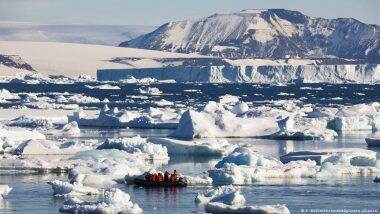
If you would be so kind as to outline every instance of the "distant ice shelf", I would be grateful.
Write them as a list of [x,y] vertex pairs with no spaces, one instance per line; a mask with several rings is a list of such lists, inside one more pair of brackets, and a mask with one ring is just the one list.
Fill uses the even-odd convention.
[[147,78],[153,78],[159,80],[164,80],[171,79],[177,82],[209,82],[213,83],[236,82],[263,83],[289,83],[294,82],[317,83],[358,83],[367,84],[380,83],[380,66],[377,64],[350,64],[348,65],[274,65],[252,66],[173,66],[157,68],[112,69],[99,69],[97,72],[97,79],[100,81],[117,81],[133,77],[138,79]]

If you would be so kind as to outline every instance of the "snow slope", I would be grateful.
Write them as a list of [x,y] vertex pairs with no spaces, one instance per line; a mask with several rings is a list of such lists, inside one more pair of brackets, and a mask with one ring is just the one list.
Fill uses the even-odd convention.
[[48,42],[59,42],[76,43],[89,44],[116,45],[123,41],[134,38],[138,36],[149,32],[154,29],[154,27],[148,26],[133,26],[103,25],[62,25],[40,24],[21,22],[10,22],[0,21],[0,40],[7,41],[25,41]]
[[[0,41],[0,53],[6,55],[18,55],[23,60],[30,65],[37,71],[43,74],[52,75],[63,75],[73,77],[84,74],[88,75],[95,76],[97,69],[104,68],[133,68],[133,66],[131,65],[112,62],[110,60],[121,57],[132,58],[155,59],[158,58],[181,58],[198,57],[195,55],[181,54],[139,49],[97,45],[48,42],[30,42],[8,41]],[[144,67],[144,63],[140,63],[138,67]],[[147,67],[151,66],[148,62]]]
[[266,10],[248,10],[227,14],[217,14],[196,20],[190,20],[166,23],[152,32],[122,43],[119,46],[188,53],[197,52],[207,55],[221,56],[231,58],[283,58],[299,56],[304,57],[329,57],[333,56],[342,58],[367,60],[371,62],[380,62],[379,42],[380,34],[380,27],[376,25],[368,25],[351,18],[326,19],[309,17],[299,12],[281,9],[270,9]]

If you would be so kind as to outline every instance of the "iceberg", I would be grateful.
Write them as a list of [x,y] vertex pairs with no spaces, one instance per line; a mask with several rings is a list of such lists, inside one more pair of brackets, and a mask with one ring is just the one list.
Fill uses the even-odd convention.
[[231,112],[216,104],[210,103],[201,111],[196,111],[189,109],[183,113],[176,130],[171,135],[172,137],[190,139],[196,138],[229,137],[261,137],[270,135],[278,131],[277,121],[273,118],[266,117],[258,118],[248,118],[238,117]]
[[234,151],[227,156],[223,158],[215,165],[216,168],[220,168],[224,166],[224,165],[228,163],[232,163],[237,165],[258,166],[273,167],[281,165],[281,164],[277,159],[269,157],[266,157],[256,152],[249,148],[241,147],[237,147]]
[[[95,186],[101,186],[114,184],[120,182],[124,183],[126,177],[131,180],[136,177],[141,175],[146,171],[155,166],[156,162],[150,163],[148,160],[142,159],[140,153],[129,153],[123,150],[111,149],[105,149],[101,150],[90,150],[76,153],[74,156],[69,158],[70,161],[77,162],[76,166],[73,166],[71,172],[70,170],[69,179],[73,182],[78,182],[84,185]],[[165,162],[161,162],[158,164],[162,164]]]
[[361,104],[350,106],[345,106],[339,109],[335,116],[329,123],[329,127],[337,131],[346,131],[369,130],[380,130],[380,103],[375,102],[368,104]]
[[288,117],[278,121],[278,126],[280,129],[280,131],[273,134],[268,138],[278,139],[293,140],[321,140],[330,141],[339,135],[335,131],[327,128],[327,120],[318,118],[294,117]]
[[63,206],[59,210],[60,212],[69,213],[132,213],[142,213],[142,209],[137,204],[130,201],[130,195],[116,188],[107,189],[103,192],[102,196],[102,200],[96,201],[83,201],[76,198],[70,199],[64,202]]
[[255,183],[270,183],[274,180],[291,180],[305,178],[309,178],[320,179],[336,177],[368,175],[376,174],[380,173],[380,164],[376,159],[376,153],[369,150],[351,149],[332,151],[330,156],[320,158],[320,167],[314,159],[319,160],[316,153],[306,152],[300,152],[301,156],[297,156],[297,152],[289,154],[294,154],[282,158],[286,163],[284,164],[278,160],[273,158],[267,158],[249,149],[236,148],[234,152],[224,158],[216,164],[214,169],[208,170],[209,175],[212,179],[214,184],[224,184],[247,185]]

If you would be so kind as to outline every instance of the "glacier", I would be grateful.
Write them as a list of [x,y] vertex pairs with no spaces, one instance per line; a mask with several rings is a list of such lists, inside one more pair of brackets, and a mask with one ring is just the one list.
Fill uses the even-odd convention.
[[117,81],[133,77],[138,79],[147,78],[153,78],[159,80],[174,80],[177,82],[200,82],[221,83],[236,82],[259,83],[290,83],[294,82],[315,83],[350,83],[371,84],[380,83],[380,66],[377,64],[368,64],[363,64],[320,65],[263,65],[256,66],[252,65],[246,66],[242,65],[234,66],[230,65],[200,66],[172,66],[156,68],[111,69],[101,69],[97,70],[97,79],[100,81]]

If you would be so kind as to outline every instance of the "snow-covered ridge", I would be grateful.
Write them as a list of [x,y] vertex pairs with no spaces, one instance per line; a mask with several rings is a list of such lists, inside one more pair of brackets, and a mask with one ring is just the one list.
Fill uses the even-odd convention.
[[111,45],[115,45],[127,39],[132,39],[138,36],[149,32],[154,29],[154,27],[148,26],[102,25],[80,25],[76,24],[72,25],[62,25],[42,24],[22,22],[10,22],[0,21],[0,40],[5,41],[27,41],[50,42],[64,42],[75,43],[92,44]]
[[[157,67],[157,63],[153,63],[154,59],[179,58],[195,58],[200,56],[195,55],[172,53],[157,51],[136,49],[99,45],[80,44],[51,42],[32,42],[10,41],[0,41],[0,46],[1,54],[6,55],[16,55],[31,66],[37,71],[45,75],[63,75],[67,77],[76,77],[80,75],[88,75],[95,76],[96,70],[102,68],[123,68],[146,67]],[[116,58],[140,59],[132,62],[116,62],[112,60]],[[0,73],[5,69],[0,66]],[[22,72],[20,68],[18,72]]]
[[151,77],[160,80],[173,79],[177,82],[210,82],[214,83],[227,82],[241,82],[264,83],[287,83],[294,82],[317,83],[321,82],[332,83],[380,83],[380,66],[377,64],[360,64],[358,65],[273,65],[251,66],[179,66],[175,67],[128,69],[104,69],[98,70],[97,75],[98,80],[103,81],[117,81],[122,79],[126,79],[131,76],[138,79]]
[[[152,32],[122,43],[119,46],[188,53],[197,52],[204,54],[232,58],[283,58],[289,56],[300,56],[329,57],[334,56],[339,58],[360,59],[376,62],[380,62],[379,45],[380,28],[376,25],[368,25],[353,19],[345,18],[333,19],[313,18],[296,11],[280,9],[270,9],[266,10],[248,10],[227,14],[216,14],[202,19],[171,22],[163,25]],[[225,46],[230,48],[219,48]]]

